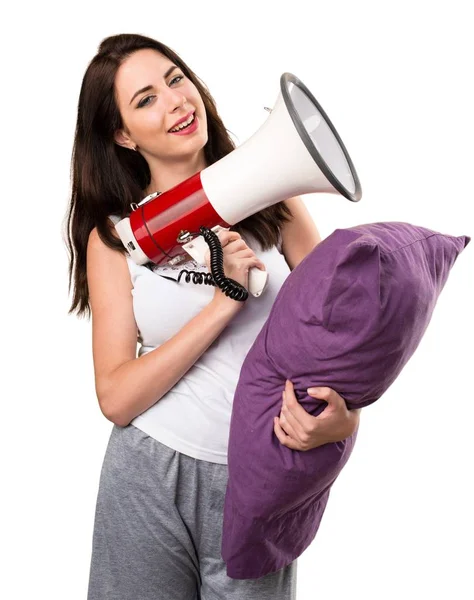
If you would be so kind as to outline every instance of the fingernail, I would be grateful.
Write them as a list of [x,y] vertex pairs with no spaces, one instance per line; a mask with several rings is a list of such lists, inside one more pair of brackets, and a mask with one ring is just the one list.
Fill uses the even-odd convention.
[[318,394],[321,390],[322,389],[317,387],[313,387],[311,388],[307,388],[307,393],[310,394]]

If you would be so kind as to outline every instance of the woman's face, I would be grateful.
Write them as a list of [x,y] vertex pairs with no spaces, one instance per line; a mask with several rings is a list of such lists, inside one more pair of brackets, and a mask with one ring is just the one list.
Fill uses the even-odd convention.
[[[117,101],[125,128],[115,134],[116,143],[133,149],[136,145],[145,158],[149,155],[162,160],[183,158],[187,156],[192,157],[202,150],[208,139],[205,107],[197,88],[171,60],[152,49],[138,50],[122,63],[117,72],[115,83]],[[169,132],[178,121],[193,114],[195,120],[188,129],[190,133],[186,135]]]

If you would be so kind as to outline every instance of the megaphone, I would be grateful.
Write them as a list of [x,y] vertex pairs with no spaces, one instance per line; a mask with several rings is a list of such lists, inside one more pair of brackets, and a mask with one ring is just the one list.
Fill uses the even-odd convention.
[[[215,234],[222,228],[228,228],[265,208],[296,195],[310,193],[329,193],[342,195],[353,203],[361,199],[361,186],[352,161],[339,135],[323,109],[305,85],[292,73],[283,73],[280,79],[280,92],[270,115],[256,133],[243,144],[210,166],[163,193],[155,192],[137,204],[133,202],[130,216],[121,220],[115,226],[124,246],[135,263],[176,264],[191,257],[203,264],[209,238],[202,235],[205,227]],[[258,297],[265,287],[268,273],[254,267],[249,270],[249,292]]]

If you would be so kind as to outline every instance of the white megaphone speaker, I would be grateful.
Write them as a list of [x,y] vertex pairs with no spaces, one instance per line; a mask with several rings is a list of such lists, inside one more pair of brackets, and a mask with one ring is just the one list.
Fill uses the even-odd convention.
[[[226,278],[222,268],[223,256],[217,233],[221,228],[227,228],[272,205],[296,195],[311,193],[337,193],[354,202],[361,198],[361,186],[353,164],[337,132],[325,112],[305,85],[296,76],[285,72],[280,79],[281,90],[270,115],[257,132],[243,144],[215,163],[164,193],[155,192],[137,204],[132,204],[132,214],[117,223],[115,227],[126,249],[137,264],[152,262],[158,265],[167,263],[176,264],[191,257],[204,265],[206,251],[210,247],[211,259],[211,273],[205,283],[219,286],[225,294],[239,300],[246,300],[249,292],[236,281]],[[249,290],[255,296],[259,296],[265,288],[268,272],[252,267],[249,272]]]

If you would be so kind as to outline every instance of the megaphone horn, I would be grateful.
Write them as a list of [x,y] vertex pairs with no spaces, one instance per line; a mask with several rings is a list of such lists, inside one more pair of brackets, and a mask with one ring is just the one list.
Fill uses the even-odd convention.
[[358,201],[361,196],[361,187],[356,171],[340,137],[322,108],[308,89],[297,77],[285,72],[281,77],[281,90],[269,117],[255,134],[238,148],[201,172],[201,179],[203,187],[215,210],[226,222],[232,225],[269,206],[295,195],[310,193],[331,193],[340,194],[352,201]]

